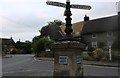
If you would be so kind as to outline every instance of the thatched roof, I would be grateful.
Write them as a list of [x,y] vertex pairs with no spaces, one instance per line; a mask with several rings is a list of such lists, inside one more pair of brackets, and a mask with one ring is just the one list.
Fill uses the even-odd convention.
[[[72,34],[75,35],[77,35],[79,33],[80,35],[80,31],[81,32],[84,25],[84,22],[82,21],[80,22],[79,22],[72,24],[72,28],[73,30]],[[62,32],[65,34],[65,30],[64,32],[65,28],[65,24],[64,24],[60,26]]]
[[110,31],[118,31],[119,30],[118,25],[118,15],[114,15],[116,16],[112,16],[98,19],[92,20],[91,20],[87,22],[86,23],[84,26],[82,31],[81,34],[87,34],[94,33],[98,33]]

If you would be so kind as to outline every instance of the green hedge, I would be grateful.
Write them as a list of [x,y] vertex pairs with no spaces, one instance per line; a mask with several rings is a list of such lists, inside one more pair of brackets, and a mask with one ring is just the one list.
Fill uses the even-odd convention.
[[83,52],[83,60],[92,60],[92,59],[88,54],[88,52]]

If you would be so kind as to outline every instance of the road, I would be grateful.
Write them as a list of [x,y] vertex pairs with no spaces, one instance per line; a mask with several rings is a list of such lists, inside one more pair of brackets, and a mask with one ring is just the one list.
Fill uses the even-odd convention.
[[[12,57],[10,58],[3,58],[2,61],[2,75],[5,76],[44,76],[48,75],[46,76],[51,76],[53,75],[54,63],[53,61],[46,61],[36,60],[32,57],[35,55],[28,54],[26,55],[12,55]],[[96,66],[88,65],[84,65],[84,74],[88,76],[118,76],[118,68],[116,67],[112,67]]]
[[118,76],[119,75],[118,70],[120,71],[120,69],[116,67],[110,67],[98,66],[88,65],[84,65],[84,74],[88,75],[89,76]]
[[34,60],[33,56],[35,55],[12,55],[12,57],[10,58],[6,58],[2,59],[2,72],[3,76],[46,76],[44,75],[52,76],[53,70],[54,67],[52,66],[54,66],[52,62],[46,61],[48,62],[44,61],[38,61]]

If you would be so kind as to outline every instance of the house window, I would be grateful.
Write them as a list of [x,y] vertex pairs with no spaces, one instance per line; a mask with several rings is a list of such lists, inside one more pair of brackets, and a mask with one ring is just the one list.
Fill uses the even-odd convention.
[[111,46],[113,42],[111,41],[107,41],[108,46]]
[[92,34],[92,38],[96,38],[96,34]]
[[95,48],[97,47],[97,41],[93,42],[92,43],[92,47]]
[[109,37],[113,36],[113,33],[111,32],[107,32],[107,37]]

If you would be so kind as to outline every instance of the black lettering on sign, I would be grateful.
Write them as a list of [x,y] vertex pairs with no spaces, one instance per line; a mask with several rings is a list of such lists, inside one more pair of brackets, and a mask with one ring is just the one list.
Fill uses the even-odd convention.
[[59,56],[59,64],[68,64],[68,56]]
[[49,1],[45,2],[49,5],[51,5],[61,7],[66,7],[66,4],[64,3],[56,2]]
[[85,5],[78,5],[74,4],[76,5],[72,4],[71,7],[72,8],[79,9],[83,9],[90,10],[91,8],[91,6]]

